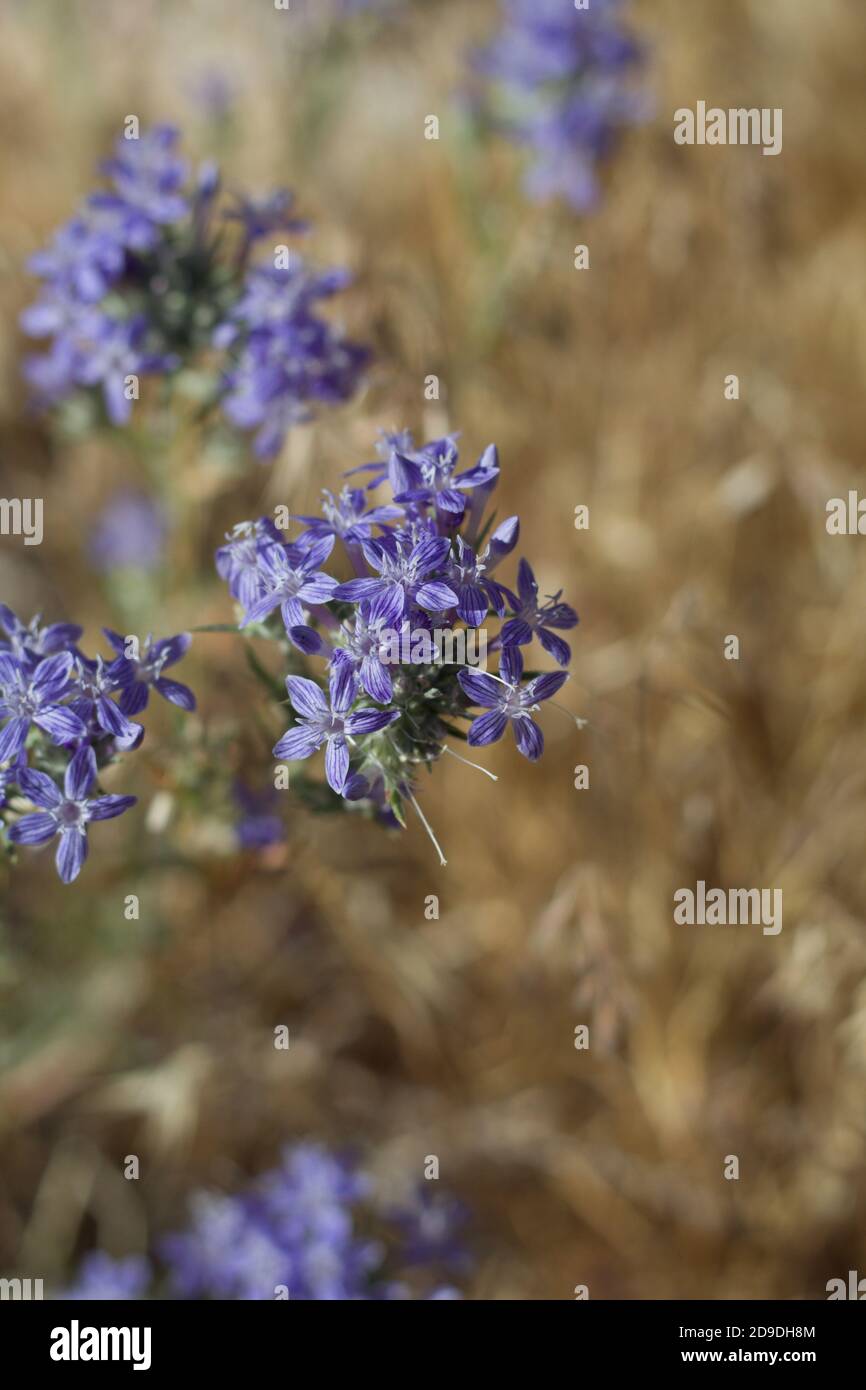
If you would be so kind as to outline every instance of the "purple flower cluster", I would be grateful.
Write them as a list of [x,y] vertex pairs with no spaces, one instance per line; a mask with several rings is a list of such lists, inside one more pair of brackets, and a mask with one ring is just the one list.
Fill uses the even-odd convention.
[[621,0],[589,0],[585,8],[576,8],[574,0],[502,0],[504,12],[500,32],[478,57],[477,67],[490,82],[482,106],[494,122],[530,151],[531,158],[525,181],[527,192],[534,201],[561,196],[579,213],[593,208],[600,197],[598,169],[614,150],[624,128],[642,121],[647,113],[646,96],[634,86],[634,76],[643,61],[643,48],[623,26]]
[[[57,839],[56,867],[64,884],[76,879],[88,854],[88,824],[118,816],[135,804],[135,797],[96,794],[98,771],[123,752],[139,747],[145,730],[134,718],[147,706],[151,688],[181,709],[192,710],[196,702],[188,687],[162,674],[183,656],[191,640],[187,634],[146,644],[138,653],[121,635],[104,630],[116,656],[112,660],[85,657],[77,645],[83,629],[71,624],[42,625],[37,617],[26,625],[7,606],[0,604],[0,823],[12,845],[37,846]],[[30,803],[36,810],[24,811],[21,803]]]
[[[441,1299],[461,1297],[455,1288],[441,1280],[469,1268],[461,1234],[468,1218],[465,1207],[451,1198],[419,1191],[406,1208],[385,1211],[373,1200],[371,1180],[349,1161],[313,1144],[301,1144],[285,1149],[281,1164],[237,1195],[197,1193],[191,1201],[191,1218],[185,1229],[160,1241],[157,1270],[143,1256],[114,1260],[99,1250],[84,1260],[76,1283],[60,1296],[71,1300],[132,1299],[163,1294],[170,1299],[262,1301],[283,1298],[294,1300],[389,1300],[410,1298]],[[166,1276],[161,1285],[156,1281],[163,1270]]]
[[351,398],[370,356],[366,349],[346,338],[315,312],[317,301],[331,297],[351,283],[349,274],[338,270],[315,275],[296,257],[288,267],[254,266],[247,275],[241,297],[215,336],[216,345],[238,349],[235,362],[227,374],[223,408],[230,421],[240,430],[255,430],[254,451],[261,460],[274,457],[280,450],[289,428],[310,418],[316,405],[338,404]]
[[144,373],[170,374],[192,362],[208,364],[217,349],[230,352],[214,379],[213,398],[221,398],[227,418],[237,428],[256,431],[255,452],[264,459],[276,455],[290,426],[309,417],[318,405],[345,401],[354,393],[369,354],[316,313],[317,302],[342,290],[350,279],[341,269],[316,275],[296,257],[289,268],[249,264],[253,247],[274,232],[302,233],[307,227],[294,216],[292,195],[281,189],[262,197],[239,197],[219,209],[220,174],[213,162],[204,163],[194,177],[178,150],[179,131],[160,124],[147,132],[126,131],[102,169],[110,187],[90,195],[71,219],[58,230],[51,245],[33,256],[28,265],[43,281],[42,293],[20,316],[28,335],[51,340],[47,353],[27,358],[23,369],[38,404],[50,407],[83,390],[100,394],[108,420],[117,427],[128,424]]
[[[323,749],[325,777],[331,791],[348,802],[365,803],[386,821],[403,823],[403,800],[411,801],[421,816],[413,790],[414,771],[452,750],[445,741],[448,734],[479,747],[498,741],[510,726],[520,753],[534,761],[542,755],[543,735],[532,714],[567,681],[565,669],[524,674],[523,652],[535,639],[561,669],[570,662],[570,647],[558,633],[577,624],[577,615],[557,594],[542,597],[528,561],[519,562],[516,594],[493,574],[518,543],[519,518],[484,523],[485,506],[499,478],[498,453],[492,444],[472,467],[461,468],[456,435],[438,439],[417,448],[408,432],[382,437],[378,460],[350,472],[369,474],[365,487],[347,484],[337,496],[324,492],[321,516],[299,516],[305,529],[287,541],[268,518],[237,525],[217,553],[216,567],[242,611],[241,625],[282,641],[295,669],[285,679],[294,722],[272,750],[278,759],[296,763]],[[325,676],[315,679],[302,673],[306,657],[323,659]],[[500,652],[497,676],[478,670],[488,650]],[[487,640],[487,621],[503,620],[498,634]],[[391,494],[385,502],[374,497],[381,487]],[[468,720],[465,733],[454,725]]]

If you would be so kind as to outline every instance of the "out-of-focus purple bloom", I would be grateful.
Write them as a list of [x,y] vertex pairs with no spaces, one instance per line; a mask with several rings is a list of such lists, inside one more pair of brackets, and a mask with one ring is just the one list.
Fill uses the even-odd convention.
[[241,223],[246,241],[250,243],[278,230],[297,234],[307,232],[310,223],[294,216],[291,211],[295,200],[292,191],[282,188],[260,196],[237,195],[234,207],[225,213],[227,220],[234,220]]
[[141,316],[125,322],[112,319],[96,311],[81,321],[79,339],[81,358],[75,377],[84,386],[101,386],[108,416],[112,423],[119,426],[127,423],[131,416],[133,399],[137,398],[137,385],[129,380],[145,373],[167,371],[177,364],[177,359],[170,354],[154,354],[143,350],[148,322]]
[[471,746],[485,746],[501,739],[507,727],[511,724],[518,750],[531,761],[537,760],[543,752],[544,743],[542,731],[530,715],[543,700],[553,697],[569,677],[567,672],[544,673],[522,686],[523,660],[519,647],[510,645],[502,650],[500,658],[500,679],[496,680],[488,674],[464,670],[458,673],[459,683],[470,704],[486,708],[489,712],[473,720],[468,733],[468,741]]
[[59,1296],[64,1301],[127,1301],[141,1299],[145,1294],[152,1277],[150,1262],[143,1256],[135,1256],[115,1259],[101,1251],[93,1251],[83,1259],[76,1282]]
[[59,835],[56,863],[59,876],[64,883],[71,883],[80,873],[88,853],[87,826],[90,822],[114,818],[136,803],[136,797],[109,795],[91,799],[89,795],[97,776],[96,759],[92,748],[88,744],[75,752],[66,769],[63,793],[51,777],[42,772],[30,769],[17,773],[18,787],[41,811],[23,816],[9,828],[9,839],[15,843],[32,846],[41,845]]
[[[410,1286],[398,1277],[405,1266],[421,1299],[460,1298],[459,1291],[440,1282],[443,1269],[465,1269],[456,1232],[461,1206],[444,1197],[423,1205],[426,1210],[393,1214],[381,1209],[368,1177],[351,1161],[310,1142],[285,1148],[279,1165],[234,1196],[200,1191],[190,1199],[191,1216],[185,1228],[160,1240],[158,1252],[169,1276],[169,1298],[261,1301],[288,1297],[292,1300],[392,1300],[412,1297]],[[86,1258],[69,1298],[144,1297],[149,1268],[145,1260],[115,1261],[99,1253]],[[424,1258],[422,1244],[430,1249],[430,1260]],[[377,1228],[391,1240],[376,1239]],[[374,1236],[362,1233],[372,1224]]]
[[164,699],[186,711],[196,709],[196,700],[191,690],[184,684],[165,677],[163,671],[178,662],[187,652],[191,643],[191,634],[184,633],[154,642],[149,634],[138,658],[126,655],[126,641],[121,634],[107,628],[102,631],[117,654],[117,659],[112,665],[112,670],[121,693],[120,707],[127,716],[136,715],[147,707],[151,688],[155,689]]
[[503,646],[528,644],[536,635],[544,650],[562,666],[568,665],[571,657],[571,649],[565,641],[557,636],[551,629],[569,630],[578,624],[578,617],[574,609],[560,601],[561,591],[549,597],[545,603],[539,603],[537,583],[531,567],[525,559],[521,559],[518,571],[518,584],[519,602],[514,617],[504,624],[500,637]]
[[181,191],[188,175],[188,164],[177,152],[180,131],[168,125],[158,125],[135,138],[120,137],[116,142],[114,157],[104,162],[102,169],[112,180],[118,194],[127,206],[140,212],[156,223],[164,224],[178,221],[188,213],[188,204]]
[[[28,268],[51,285],[58,295],[67,297],[84,304],[94,304],[103,298],[123,270],[125,260],[123,244],[117,237],[96,224],[87,208],[59,228],[50,246],[33,254],[28,261]],[[36,316],[25,309],[21,324],[36,337],[55,330],[51,328],[46,329]]]
[[337,270],[314,275],[298,259],[288,268],[258,266],[248,272],[245,290],[227,321],[216,331],[215,344],[226,348],[240,342],[239,358],[227,374],[223,410],[238,429],[255,431],[254,449],[259,458],[270,459],[278,453],[291,426],[309,419],[316,404],[339,404],[354,394],[370,355],[367,349],[346,339],[314,310],[318,300],[332,296],[351,282],[347,272]]
[[285,827],[282,819],[275,809],[279,801],[279,795],[272,785],[260,790],[254,790],[237,780],[233,789],[233,798],[241,813],[235,824],[235,832],[240,846],[247,850],[259,850],[284,841],[285,837]]
[[112,496],[95,521],[88,543],[88,552],[94,568],[106,573],[126,568],[150,571],[156,569],[161,560],[168,528],[164,510],[155,500],[144,493],[131,489],[120,489]]
[[326,778],[333,791],[343,794],[349,774],[349,754],[347,736],[379,732],[399,718],[399,711],[363,707],[349,714],[356,694],[356,681],[351,666],[335,663],[331,668],[328,697],[315,682],[303,677],[286,677],[286,685],[291,703],[299,718],[298,723],[287,731],[274,747],[274,757],[291,761],[305,759],[322,746],[326,744],[325,765]]
[[648,104],[643,93],[635,89],[633,78],[643,59],[643,48],[623,27],[621,0],[592,0],[589,6],[578,10],[571,0],[503,0],[502,30],[478,58],[477,68],[492,81],[486,104],[494,120],[531,151],[532,159],[525,180],[531,198],[563,197],[578,211],[586,211],[599,201],[598,165],[611,155],[623,130],[645,118]]
[[407,1266],[424,1265],[455,1269],[466,1269],[470,1263],[464,1241],[470,1214],[465,1204],[453,1196],[432,1191],[430,1186],[424,1185],[415,1192],[412,1203],[391,1213],[391,1218],[402,1237],[401,1262]]
[[225,70],[216,66],[207,66],[199,71],[191,80],[189,88],[190,97],[210,119],[218,121],[223,120],[230,114],[235,104],[238,93],[236,83]]

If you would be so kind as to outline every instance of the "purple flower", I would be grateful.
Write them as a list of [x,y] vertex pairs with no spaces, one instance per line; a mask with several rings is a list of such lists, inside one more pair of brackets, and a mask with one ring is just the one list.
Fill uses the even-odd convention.
[[271,545],[263,548],[260,555],[261,572],[264,582],[264,592],[246,611],[244,623],[261,622],[279,605],[286,630],[304,624],[304,603],[321,604],[332,598],[337,588],[337,581],[321,571],[320,566],[329,556],[334,544],[333,537],[324,536],[303,550],[296,546]]
[[228,585],[230,593],[247,610],[267,591],[269,575],[262,565],[262,555],[269,545],[283,543],[282,536],[269,517],[262,517],[258,521],[237,523],[226,538],[228,543],[216,551],[216,568],[219,575]]
[[136,138],[119,137],[115,145],[115,156],[102,164],[103,172],[110,176],[118,194],[127,206],[144,214],[154,222],[162,224],[177,222],[188,213],[188,203],[180,192],[188,176],[188,164],[175,152],[180,133],[169,125],[158,125]]
[[[458,1298],[459,1292],[440,1283],[444,1268],[465,1269],[457,1228],[466,1220],[462,1205],[446,1197],[419,1197],[417,1210],[394,1213],[381,1210],[368,1177],[352,1161],[313,1142],[286,1147],[278,1166],[234,1195],[198,1191],[190,1202],[190,1218],[183,1229],[160,1240],[158,1248],[172,1295],[185,1299],[266,1301],[287,1293],[291,1300],[387,1300],[412,1298],[411,1287],[395,1278],[390,1266],[394,1258],[413,1271],[415,1287],[425,1277],[417,1297],[428,1299]],[[140,1257],[118,1262],[99,1252],[87,1257],[69,1296],[77,1298],[136,1297],[144,1293],[150,1269]],[[376,1238],[375,1226],[392,1239],[387,1242]],[[373,1237],[365,1233],[375,1223]]]
[[379,703],[388,704],[393,696],[393,682],[388,666],[393,634],[401,635],[410,627],[403,617],[402,592],[398,589],[384,589],[371,600],[361,602],[351,624],[343,623],[339,645],[331,658],[335,664],[345,664],[355,673],[363,690]]
[[114,493],[97,518],[89,538],[88,549],[91,562],[96,569],[108,573],[122,569],[154,570],[160,564],[167,532],[167,520],[163,508],[145,493],[130,489],[121,489]]
[[469,1220],[469,1209],[459,1199],[432,1191],[426,1185],[416,1191],[411,1205],[391,1212],[391,1219],[402,1235],[403,1243],[401,1251],[402,1261],[406,1266],[430,1265],[465,1269],[469,1263],[464,1243],[464,1232]]
[[309,223],[293,216],[291,210],[294,203],[294,194],[286,189],[278,189],[260,197],[237,195],[235,207],[226,212],[225,218],[241,222],[247,243],[266,236],[276,230],[284,230],[295,234],[308,231]]
[[346,271],[337,270],[313,275],[297,257],[291,268],[256,267],[249,271],[243,294],[228,319],[216,332],[215,345],[226,348],[241,340],[239,356],[226,377],[223,408],[230,421],[242,430],[256,430],[254,449],[260,459],[272,458],[279,452],[288,430],[295,424],[310,418],[314,404],[338,404],[353,395],[369,355],[367,349],[348,341],[313,311],[317,300],[334,295],[351,281]]
[[364,708],[349,713],[356,695],[356,680],[351,667],[346,664],[336,663],[330,668],[329,697],[313,681],[306,678],[290,676],[285,679],[291,704],[299,717],[297,724],[286,732],[273,749],[274,757],[291,761],[305,759],[322,746],[326,745],[325,764],[326,780],[335,792],[342,794],[348,782],[350,757],[347,736],[368,734],[380,731],[399,718],[399,711]]
[[[457,615],[470,626],[479,626],[484,620],[490,606],[499,617],[504,615],[507,603],[514,601],[514,596],[503,586],[490,578],[487,572],[499,557],[490,545],[479,559],[473,549],[458,535],[455,541],[455,555],[451,558],[447,573],[448,579],[457,596]],[[499,529],[507,527],[518,519],[512,518]]]
[[115,661],[108,666],[100,655],[93,661],[78,655],[75,663],[72,692],[74,696],[70,709],[84,722],[90,738],[98,738],[102,732],[117,740],[120,747],[128,748],[136,746],[144,735],[141,726],[130,722],[125,713],[110,697],[121,689],[120,663]]
[[71,710],[59,702],[71,691],[70,678],[73,667],[73,655],[67,651],[42,659],[31,672],[12,656],[5,653],[0,654],[0,720],[8,720],[0,735],[0,765],[16,759],[24,746],[31,727],[34,723],[46,733],[54,744],[65,745],[86,735],[85,723]]
[[136,715],[147,707],[151,687],[169,702],[186,711],[192,711],[197,707],[194,693],[184,684],[165,677],[162,672],[178,662],[187,653],[192,639],[188,632],[154,642],[149,634],[140,656],[136,658],[126,655],[127,642],[122,635],[105,627],[102,631],[118,656],[111,669],[121,693],[120,706],[126,716]]
[[24,624],[7,605],[0,603],[0,625],[6,633],[8,641],[0,641],[0,652],[7,651],[29,670],[42,658],[73,647],[82,635],[82,627],[72,624],[51,624],[42,628],[39,614],[28,624]]
[[388,523],[402,519],[404,514],[401,507],[393,505],[383,505],[368,507],[366,492],[362,489],[354,489],[347,486],[343,488],[337,497],[329,490],[322,490],[322,517],[299,515],[296,520],[304,522],[314,536],[328,535],[338,537],[348,545],[356,545],[372,537],[374,525],[387,530]]
[[151,1269],[148,1260],[141,1256],[131,1256],[117,1260],[101,1251],[93,1251],[83,1259],[76,1282],[59,1296],[65,1301],[125,1301],[138,1300],[144,1295],[151,1278]]
[[233,798],[242,813],[235,825],[235,833],[242,849],[257,850],[282,842],[285,838],[285,827],[282,819],[276,811],[279,795],[272,785],[262,790],[254,790],[237,780],[233,789]]
[[643,49],[622,27],[620,0],[596,0],[580,11],[568,0],[504,0],[504,16],[499,34],[479,57],[477,68],[492,81],[484,104],[493,120],[531,151],[532,159],[526,178],[527,193],[536,200],[561,195],[580,213],[594,206],[599,196],[598,165],[610,156],[623,129],[645,118],[648,103],[630,81],[643,60]]
[[533,635],[537,636],[544,650],[563,667],[571,660],[571,649],[564,640],[556,636],[552,629],[568,630],[578,624],[578,616],[570,606],[560,602],[561,590],[548,598],[546,603],[538,604],[538,586],[531,567],[525,559],[521,559],[518,570],[519,603],[514,616],[505,623],[500,634],[502,646],[523,645],[531,642]]
[[463,670],[458,673],[459,684],[470,703],[487,709],[488,713],[474,719],[468,731],[468,741],[471,746],[484,746],[500,740],[510,722],[518,750],[531,761],[537,760],[543,752],[544,743],[542,731],[530,716],[540,702],[553,696],[569,678],[566,672],[544,673],[522,686],[523,658],[518,646],[503,648],[500,658],[500,681],[487,674]]
[[459,474],[455,472],[459,458],[455,437],[449,436],[425,445],[413,459],[394,451],[389,458],[388,476],[397,502],[413,501],[432,504],[454,524],[460,521],[466,506],[464,493],[492,484],[499,474],[498,456],[495,445],[490,445],[474,467]]
[[[56,296],[70,298],[82,304],[94,304],[103,298],[123,271],[125,260],[123,245],[118,238],[96,222],[89,208],[85,209],[57,230],[50,246],[33,254],[28,261],[28,268],[41,278],[50,282]],[[47,320],[63,312],[55,297],[55,309],[48,309],[44,301],[39,311],[24,311],[23,326],[37,337],[58,330],[45,327]]]
[[143,341],[147,332],[147,323],[142,315],[123,323],[98,312],[94,312],[82,320],[80,341],[81,359],[76,372],[76,379],[81,384],[89,386],[101,385],[107,413],[112,423],[119,426],[129,423],[134,396],[130,395],[128,378],[144,373],[167,371],[177,365],[177,359],[169,354],[146,353],[143,349]]
[[18,773],[18,788],[41,810],[21,817],[9,830],[9,839],[16,843],[33,846],[46,843],[59,834],[60,838],[55,861],[59,876],[64,883],[70,883],[78,876],[87,856],[87,826],[89,822],[117,817],[136,803],[136,797],[109,795],[90,799],[89,795],[97,776],[96,760],[92,748],[88,745],[77,750],[67,766],[62,794],[56,783],[44,773],[29,768]]
[[190,94],[193,100],[211,120],[223,120],[230,114],[237,96],[236,84],[225,70],[215,66],[208,66],[201,69],[192,80],[190,87]]
[[388,535],[379,540],[364,543],[364,554],[371,566],[379,571],[379,578],[358,578],[341,585],[334,592],[334,597],[356,602],[398,595],[402,598],[402,610],[407,616],[413,604],[430,612],[443,612],[456,606],[458,599],[453,589],[439,577],[449,555],[451,541],[446,537],[426,535],[414,542],[411,537]]

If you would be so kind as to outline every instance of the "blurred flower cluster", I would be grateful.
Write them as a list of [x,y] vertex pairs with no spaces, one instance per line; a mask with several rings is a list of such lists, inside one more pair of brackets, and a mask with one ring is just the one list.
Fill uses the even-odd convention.
[[[241,627],[281,642],[291,669],[285,681],[295,721],[272,750],[278,759],[297,763],[324,747],[326,782],[335,796],[373,810],[384,822],[405,824],[404,801],[412,802],[445,862],[414,795],[415,775],[447,752],[461,758],[445,741],[449,736],[475,747],[497,742],[510,727],[520,752],[533,762],[543,754],[543,734],[532,715],[568,678],[565,670],[525,673],[522,651],[535,638],[561,668],[570,662],[570,648],[556,631],[574,627],[578,615],[556,594],[541,598],[531,565],[520,560],[516,594],[493,575],[518,542],[519,519],[511,516],[497,526],[484,513],[500,472],[496,446],[489,446],[475,465],[461,471],[456,435],[446,436],[416,448],[410,433],[382,436],[378,460],[351,471],[371,474],[365,487],[346,485],[337,496],[324,491],[321,516],[299,516],[306,529],[288,542],[269,518],[238,524],[216,555],[217,570],[243,611]],[[308,657],[324,659],[327,679],[316,681],[301,673]],[[334,557],[354,574],[342,582],[323,568]],[[499,652],[499,675],[480,670],[489,650]],[[489,642],[485,624],[489,618],[505,621]],[[385,503],[370,498],[382,486],[391,494]]]
[[581,9],[571,0],[502,0],[503,14],[500,31],[476,59],[477,70],[488,80],[480,105],[486,117],[531,152],[524,185],[532,199],[563,198],[580,213],[596,205],[600,191],[597,167],[611,155],[624,128],[643,120],[647,112],[647,99],[632,81],[643,60],[642,48],[623,25],[621,0],[588,0]]
[[179,150],[179,131],[165,124],[140,133],[132,117],[111,158],[101,166],[110,188],[91,194],[45,249],[32,256],[29,267],[44,281],[39,298],[22,313],[22,326],[30,336],[51,339],[48,351],[25,361],[25,375],[39,404],[47,407],[86,393],[103,402],[105,416],[115,427],[128,424],[143,374],[170,377],[193,366],[209,380],[208,403],[221,402],[233,426],[256,431],[255,453],[268,458],[277,452],[290,425],[309,416],[317,403],[343,401],[353,394],[369,354],[316,313],[317,302],[346,287],[350,277],[342,270],[317,275],[283,245],[274,249],[272,264],[250,264],[254,247],[273,232],[300,233],[307,227],[294,216],[292,195],[281,190],[260,198],[238,197],[226,204],[220,198],[220,174],[214,162],[205,162],[193,177]]
[[135,719],[148,705],[151,689],[182,710],[195,709],[195,698],[187,686],[163,674],[186,653],[190,640],[188,633],[154,642],[149,637],[144,645],[106,629],[104,633],[115,654],[112,659],[85,657],[77,645],[83,630],[75,624],[42,625],[38,617],[25,624],[6,605],[0,605],[0,808],[0,822],[9,845],[39,846],[57,839],[56,868],[65,884],[78,877],[87,856],[89,823],[119,816],[135,803],[134,796],[94,795],[99,771],[124,752],[140,747],[145,728]]
[[201,1192],[192,1197],[190,1222],[183,1231],[161,1240],[156,1265],[142,1255],[116,1259],[98,1250],[84,1259],[76,1282],[59,1297],[74,1300],[133,1300],[150,1296],[177,1299],[270,1300],[278,1297],[305,1300],[459,1299],[460,1293],[448,1280],[468,1269],[470,1263],[461,1238],[468,1216],[460,1201],[420,1190],[406,1207],[391,1211],[374,1200],[371,1180],[348,1160],[312,1143],[286,1148],[279,1166],[235,1196]]

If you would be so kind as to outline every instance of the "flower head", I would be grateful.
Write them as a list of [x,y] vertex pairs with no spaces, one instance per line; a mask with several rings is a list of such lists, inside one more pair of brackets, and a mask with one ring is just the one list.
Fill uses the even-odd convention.
[[178,662],[187,652],[191,643],[190,633],[183,633],[154,642],[150,634],[146,639],[143,652],[137,656],[127,655],[127,642],[121,634],[109,629],[103,629],[104,634],[118,656],[111,669],[117,686],[121,691],[120,706],[125,715],[136,715],[147,707],[151,689],[155,690],[162,698],[186,711],[196,709],[196,701],[192,691],[184,684],[164,676],[163,672]]
[[372,707],[362,707],[350,713],[356,693],[356,678],[349,664],[334,663],[331,669],[328,695],[313,681],[303,677],[290,676],[285,679],[291,705],[299,717],[297,723],[278,741],[273,751],[276,758],[290,760],[304,760],[325,744],[325,772],[329,786],[339,794],[343,793],[348,779],[350,759],[347,736],[377,733],[399,718],[399,711],[392,709],[383,710]]
[[544,744],[543,733],[531,716],[543,700],[551,698],[569,678],[566,672],[545,673],[522,685],[521,680],[523,669],[523,659],[518,646],[504,647],[500,657],[499,681],[487,674],[461,670],[458,675],[460,685],[470,704],[486,708],[489,712],[474,719],[468,731],[469,746],[484,746],[500,740],[510,723],[519,751],[532,762],[542,755]]
[[87,829],[88,823],[117,817],[136,803],[136,797],[111,795],[90,798],[90,794],[97,777],[96,759],[92,748],[87,744],[76,752],[67,766],[62,792],[52,778],[42,772],[30,769],[18,772],[17,779],[19,788],[40,811],[23,815],[9,830],[9,838],[15,843],[32,846],[44,844],[59,835],[56,862],[58,874],[64,883],[71,883],[80,873],[88,853]]

